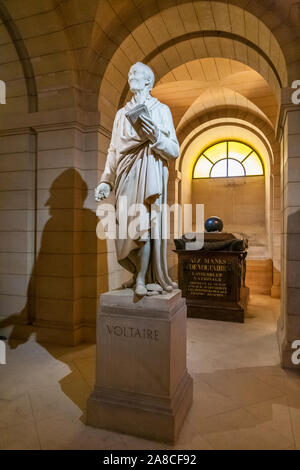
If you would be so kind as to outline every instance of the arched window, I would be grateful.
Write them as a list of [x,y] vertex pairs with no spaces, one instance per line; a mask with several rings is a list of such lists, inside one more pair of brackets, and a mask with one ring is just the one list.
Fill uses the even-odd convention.
[[251,147],[249,145],[239,141],[231,140],[226,140],[210,146],[204,150],[196,161],[193,171],[193,178],[201,178],[232,177],[255,176],[264,175],[264,169],[262,160],[258,153]]

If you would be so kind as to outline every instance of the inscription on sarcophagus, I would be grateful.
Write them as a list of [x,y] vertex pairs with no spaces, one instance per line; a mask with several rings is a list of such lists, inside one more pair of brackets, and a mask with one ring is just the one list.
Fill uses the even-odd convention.
[[231,234],[217,233],[219,234],[204,234],[204,244],[202,249],[191,249],[191,242],[188,249],[185,248],[184,240],[175,240],[178,257],[178,283],[187,302],[187,316],[210,319],[230,321],[243,322],[248,300],[249,290],[245,284],[247,245],[246,241],[237,239]]

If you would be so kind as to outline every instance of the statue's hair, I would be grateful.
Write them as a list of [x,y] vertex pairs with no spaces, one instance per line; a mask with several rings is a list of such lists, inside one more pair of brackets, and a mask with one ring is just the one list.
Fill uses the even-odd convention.
[[151,68],[145,64],[141,62],[136,62],[131,68],[135,66],[136,65],[142,66],[144,70],[144,74],[147,81],[148,79],[150,83],[150,90],[153,88],[155,80],[155,77],[153,72]]

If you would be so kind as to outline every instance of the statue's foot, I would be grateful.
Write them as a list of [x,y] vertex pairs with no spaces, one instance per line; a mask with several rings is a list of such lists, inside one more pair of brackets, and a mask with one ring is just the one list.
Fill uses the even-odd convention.
[[147,296],[153,296],[162,294],[162,292],[148,290],[147,292]]
[[164,282],[161,282],[161,285],[164,291],[167,292],[172,292],[173,288],[172,285],[169,285]]
[[159,290],[160,293],[166,292],[170,292],[174,289],[173,288],[171,284],[172,283],[170,280],[170,284],[167,284],[161,277],[159,280],[159,285],[158,283],[152,284],[148,284],[151,286],[158,286],[163,290]]
[[141,297],[147,295],[147,289],[145,285],[146,284],[138,283],[136,284],[135,293],[136,295]]
[[130,288],[134,286],[136,281],[135,277],[132,277],[130,280],[126,281],[123,283],[122,282],[122,287],[125,288]]
[[157,292],[159,293],[163,291],[163,289],[159,284],[155,283],[150,283],[146,285],[147,290],[153,292]]
[[178,284],[176,282],[172,282],[171,284],[173,289],[178,289]]
[[164,287],[164,290],[167,292],[172,292],[173,288],[172,286],[168,285]]

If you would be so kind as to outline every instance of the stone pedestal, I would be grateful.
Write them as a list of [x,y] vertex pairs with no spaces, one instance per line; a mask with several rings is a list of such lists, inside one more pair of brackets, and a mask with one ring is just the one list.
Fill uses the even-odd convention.
[[169,442],[175,441],[192,402],[192,380],[186,369],[186,306],[180,290],[167,294],[137,299],[131,289],[106,292],[100,298],[100,306],[97,319],[97,350],[96,383],[87,405],[87,424],[94,426],[150,439]]

